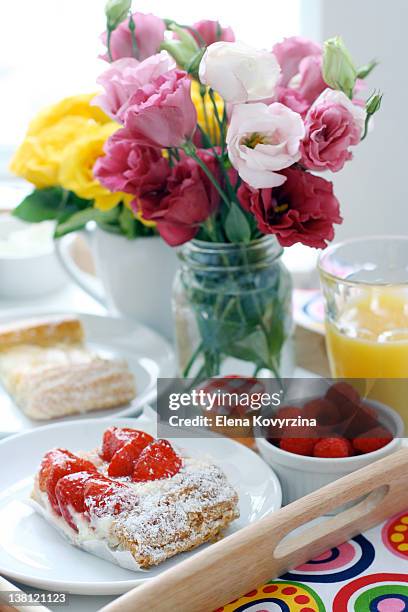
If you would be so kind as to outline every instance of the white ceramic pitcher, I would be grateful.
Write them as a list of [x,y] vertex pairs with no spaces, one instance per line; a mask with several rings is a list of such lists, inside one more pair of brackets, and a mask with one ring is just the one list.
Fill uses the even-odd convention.
[[133,240],[103,230],[94,224],[90,224],[81,234],[86,238],[92,253],[98,280],[80,270],[72,256],[72,245],[76,235],[70,234],[56,241],[58,256],[64,268],[73,281],[96,300],[104,305],[111,313],[132,318],[154,329],[170,340],[173,336],[173,327],[171,309],[171,296],[173,279],[178,266],[176,250],[170,247],[158,236],[137,238]]

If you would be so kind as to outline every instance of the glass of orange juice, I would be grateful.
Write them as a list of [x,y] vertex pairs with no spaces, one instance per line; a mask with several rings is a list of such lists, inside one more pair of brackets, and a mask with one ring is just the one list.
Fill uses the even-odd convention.
[[396,408],[408,426],[408,236],[376,236],[350,240],[332,245],[321,254],[319,261],[319,270],[326,307],[326,340],[331,372],[334,378],[359,379],[365,395]]

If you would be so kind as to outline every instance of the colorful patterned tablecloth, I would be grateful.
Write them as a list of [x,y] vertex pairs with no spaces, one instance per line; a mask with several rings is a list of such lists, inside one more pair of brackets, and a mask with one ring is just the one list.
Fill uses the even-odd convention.
[[333,549],[275,580],[263,585],[224,607],[219,608],[218,612],[408,612],[408,511],[407,511]]

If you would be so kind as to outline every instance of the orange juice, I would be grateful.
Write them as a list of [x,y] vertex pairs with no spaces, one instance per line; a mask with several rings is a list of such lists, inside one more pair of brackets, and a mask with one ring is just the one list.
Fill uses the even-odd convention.
[[326,338],[332,375],[337,378],[361,378],[368,379],[365,391],[369,396],[396,408],[407,423],[404,413],[408,413],[408,294],[401,289],[388,287],[373,287],[366,291],[364,297],[348,301],[344,305],[342,311],[338,313],[336,323],[326,321]]

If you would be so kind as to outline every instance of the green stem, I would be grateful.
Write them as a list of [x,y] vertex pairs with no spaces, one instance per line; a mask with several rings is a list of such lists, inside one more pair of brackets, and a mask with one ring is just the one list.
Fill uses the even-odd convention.
[[186,141],[182,147],[186,154],[194,159],[206,175],[213,185],[217,191],[221,198],[228,207],[230,206],[230,200],[222,189],[217,180],[206,164],[199,158],[196,152],[196,148],[192,141]]
[[200,85],[200,94],[201,98],[204,117],[205,126],[206,128],[206,132],[211,141],[214,142],[213,134],[212,133],[210,128],[208,116],[205,99],[206,94],[206,90],[205,86]]
[[225,148],[225,125],[224,121],[225,111],[225,102],[224,105],[223,120],[221,120],[219,114],[215,98],[213,89],[211,87],[209,90],[209,95],[213,106],[214,112],[215,117],[220,131],[220,136],[222,148],[222,154],[224,154]]
[[367,114],[365,119],[364,130],[363,134],[360,140],[361,143],[366,137],[368,132],[368,130],[369,123],[371,116],[372,115]]
[[138,59],[138,48],[137,41],[135,33],[135,24],[132,13],[131,15],[130,13],[128,24],[129,29],[131,33],[132,46],[132,50],[134,58]]
[[113,60],[112,54],[111,51],[111,40],[112,30],[108,25],[107,27],[107,48],[109,61],[112,62]]
[[182,374],[183,378],[187,378],[193,365],[194,365],[196,359],[201,352],[204,345],[202,340],[195,350],[192,354],[187,364],[183,370]]
[[[272,355],[270,353],[269,333],[266,327],[263,319],[263,315],[261,307],[259,303],[258,296],[253,293],[251,293],[252,300],[256,309],[259,319],[259,325],[263,333],[265,339],[268,355],[268,365],[269,369],[273,372],[276,379],[282,384],[280,374],[274,362]],[[243,248],[243,257],[248,275],[250,271],[250,268],[247,251],[245,245]]]

